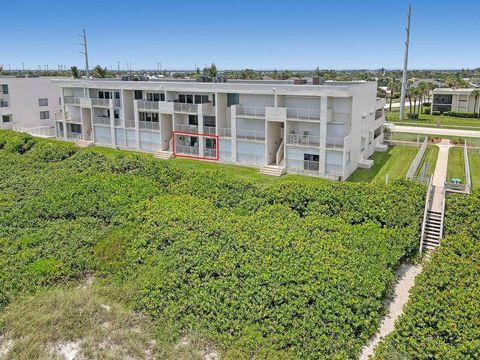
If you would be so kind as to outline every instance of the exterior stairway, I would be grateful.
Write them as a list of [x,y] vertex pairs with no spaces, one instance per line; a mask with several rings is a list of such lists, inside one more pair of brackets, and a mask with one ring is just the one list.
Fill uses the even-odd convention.
[[282,166],[272,165],[265,165],[260,169],[260,173],[264,175],[275,176],[279,177],[280,176],[284,174],[285,170],[286,169]]
[[160,159],[167,160],[173,157],[173,152],[169,151],[159,151],[154,154],[155,157]]
[[95,145],[93,141],[81,140],[76,140],[75,143],[78,147],[83,148],[84,148]]
[[423,244],[423,250],[430,250],[434,249],[440,245],[440,240],[442,236],[443,218],[442,213],[433,211],[428,211],[426,219],[424,235]]

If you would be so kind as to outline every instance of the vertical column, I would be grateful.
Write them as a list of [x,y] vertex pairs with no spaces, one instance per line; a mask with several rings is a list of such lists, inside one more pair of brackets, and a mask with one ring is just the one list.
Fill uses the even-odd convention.
[[139,125],[139,118],[138,105],[138,101],[136,100],[134,100],[134,127],[135,131],[136,145],[137,149],[140,149],[140,144]]
[[326,167],[326,148],[327,126],[327,116],[328,96],[322,96],[320,106],[320,142],[319,165],[319,171],[320,175],[325,175]]
[[62,95],[63,113],[62,121],[63,131],[63,138],[66,139],[67,139],[67,129],[66,125],[67,111],[67,105],[65,105],[65,100],[64,102],[65,94],[63,86],[62,89]]
[[114,125],[115,120],[114,111],[114,100],[112,99],[109,100],[110,120],[110,129],[111,143],[113,147],[117,147],[116,146],[115,128]]
[[[202,104],[197,104],[197,108],[198,126],[198,133],[203,135],[204,131],[204,124],[203,111]],[[205,139],[202,135],[198,137],[199,157],[204,157],[204,153]]]
[[236,163],[237,159],[237,148],[236,127],[236,122],[237,124],[236,117],[236,105],[232,105],[231,108],[231,125],[230,123],[231,129],[231,161]]

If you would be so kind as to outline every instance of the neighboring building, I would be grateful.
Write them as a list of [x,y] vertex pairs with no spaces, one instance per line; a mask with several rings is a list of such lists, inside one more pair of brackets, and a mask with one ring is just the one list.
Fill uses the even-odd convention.
[[457,112],[474,112],[478,113],[480,110],[480,97],[476,102],[476,108],[475,105],[475,98],[471,94],[477,88],[461,88],[457,89],[447,88],[438,88],[433,90],[433,95],[431,111],[438,111],[441,113],[452,111]]
[[75,141],[85,145],[92,143],[127,149],[133,149],[156,153],[157,157],[168,158],[172,156],[188,157],[258,167],[262,173],[280,175],[284,172],[300,173],[335,179],[346,179],[358,166],[369,167],[374,162],[368,159],[376,149],[384,150],[383,139],[384,110],[385,100],[376,98],[377,84],[373,82],[332,82],[319,85],[298,85],[285,81],[231,81],[219,83],[211,82],[177,81],[167,79],[160,81],[70,80],[52,81],[62,87],[64,110],[55,117],[57,138]]
[[45,78],[41,77],[35,78],[0,77],[0,128],[13,129],[20,131],[26,131],[38,136],[55,136],[54,125],[54,113],[61,111],[61,90],[59,86],[52,83],[51,78]]

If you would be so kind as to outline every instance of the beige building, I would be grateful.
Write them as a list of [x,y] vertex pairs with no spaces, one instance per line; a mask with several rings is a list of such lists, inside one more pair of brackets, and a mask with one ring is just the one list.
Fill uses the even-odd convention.
[[431,112],[438,111],[441,113],[452,111],[457,112],[463,112],[478,113],[480,110],[480,98],[478,98],[475,105],[475,99],[472,93],[476,88],[463,88],[459,89],[445,88],[438,88],[433,90],[433,97],[432,101]]

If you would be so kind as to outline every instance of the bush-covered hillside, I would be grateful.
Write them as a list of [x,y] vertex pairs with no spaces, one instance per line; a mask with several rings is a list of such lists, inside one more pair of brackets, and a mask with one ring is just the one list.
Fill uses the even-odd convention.
[[[404,181],[387,186],[347,183],[280,181],[262,185],[237,177],[233,172],[184,167],[144,155],[120,153],[109,155],[61,144],[35,140],[23,134],[0,132],[0,309],[9,314],[10,306],[29,294],[35,294],[49,288],[80,283],[88,274],[132,295],[122,299],[125,305],[151,317],[159,330],[168,326],[178,339],[185,333],[201,334],[219,349],[223,358],[262,358],[343,359],[354,358],[377,328],[383,301],[390,287],[399,263],[416,252],[423,205],[424,187]],[[14,332],[0,316],[1,331],[7,336]]]
[[447,202],[445,228],[446,236],[421,275],[417,279],[404,314],[397,322],[396,330],[383,342],[377,350],[376,359],[480,359],[480,215],[480,194],[476,193],[470,196],[458,195],[449,195]]

